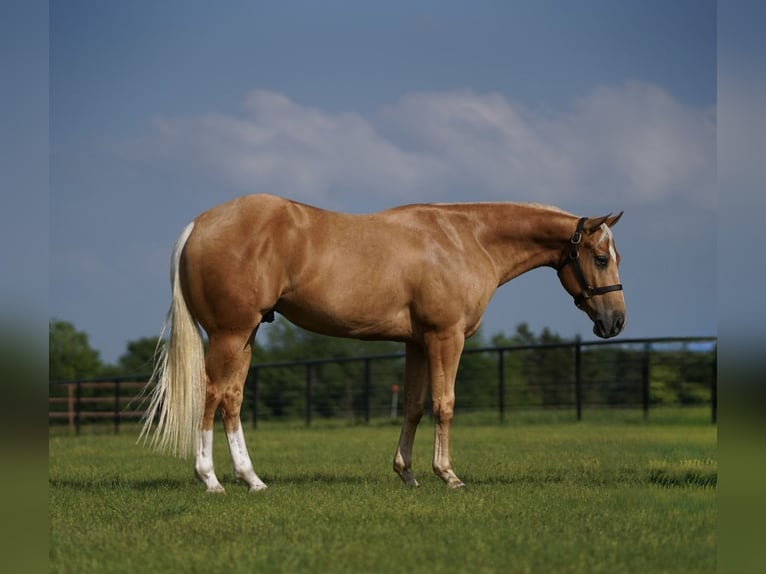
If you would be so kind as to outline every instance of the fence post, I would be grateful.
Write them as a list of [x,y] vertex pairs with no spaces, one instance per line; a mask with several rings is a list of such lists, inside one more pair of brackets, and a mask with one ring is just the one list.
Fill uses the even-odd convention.
[[644,420],[648,420],[650,397],[650,364],[651,344],[647,342],[644,345],[644,351],[642,361],[642,398],[643,414]]
[[306,387],[305,391],[306,407],[305,416],[306,426],[309,427],[311,423],[312,397],[312,364],[307,362],[306,367]]
[[577,422],[582,420],[582,381],[581,358],[581,337],[577,334],[575,345],[575,391],[576,413]]
[[505,397],[505,380],[504,357],[504,350],[499,348],[498,353],[498,399],[500,423],[504,423]]
[[76,385],[71,384],[67,384],[67,395],[68,425],[68,429],[71,433],[71,431],[75,430],[75,391]]
[[114,415],[115,434],[119,434],[120,416],[120,379],[115,379]]
[[76,390],[76,403],[75,420],[75,424],[76,434],[80,434],[81,418],[82,396],[82,386],[81,381],[78,380]]

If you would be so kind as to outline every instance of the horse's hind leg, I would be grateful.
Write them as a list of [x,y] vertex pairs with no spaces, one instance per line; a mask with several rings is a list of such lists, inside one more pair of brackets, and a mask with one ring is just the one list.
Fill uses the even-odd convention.
[[250,364],[252,349],[252,342],[256,332],[252,332],[245,341],[244,346],[240,338],[222,345],[224,353],[227,353],[231,361],[229,369],[230,376],[225,379],[220,406],[220,410],[233,464],[233,470],[235,478],[246,483],[251,492],[265,489],[266,485],[255,473],[246,445],[240,419],[241,406],[243,401],[243,390]]
[[225,489],[219,482],[214,470],[213,457],[213,427],[214,415],[220,401],[220,394],[215,386],[211,384],[209,376],[207,377],[206,388],[205,412],[199,438],[197,442],[197,447],[195,461],[195,474],[198,479],[203,482],[210,493],[225,493]]
[[218,481],[213,468],[212,449],[213,424],[216,409],[220,409],[233,463],[235,477],[247,483],[251,490],[261,490],[267,486],[255,475],[245,443],[240,421],[240,413],[243,395],[243,389],[251,357],[251,341],[250,334],[243,335],[229,334],[223,335],[211,334],[206,358],[207,388],[205,412],[195,466],[197,477],[205,483],[209,492],[224,492],[223,488]]

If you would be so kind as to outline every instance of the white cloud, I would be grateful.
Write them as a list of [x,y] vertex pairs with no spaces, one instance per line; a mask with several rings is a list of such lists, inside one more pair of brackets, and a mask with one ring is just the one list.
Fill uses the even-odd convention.
[[642,84],[628,84],[620,89],[600,88],[578,103],[563,123],[569,127],[563,131],[563,137],[569,137],[571,154],[585,178],[595,180],[610,178],[619,186],[613,191],[626,199],[638,202],[666,199],[670,195],[683,195],[689,202],[711,208],[715,203],[715,118],[713,109],[699,109],[684,106],[659,87]]
[[634,82],[618,87],[599,87],[564,111],[530,110],[498,94],[480,94],[470,91],[426,92],[407,95],[369,118],[353,113],[331,113],[298,104],[282,94],[261,89],[248,95],[241,113],[234,115],[214,114],[183,119],[165,118],[157,122],[164,148],[218,175],[247,192],[264,191],[321,203],[357,195],[384,197],[389,200],[509,199],[552,202],[593,199],[608,193],[625,204],[645,204],[679,197],[695,205],[710,208],[715,204],[715,118],[713,110],[685,106],[659,87]]

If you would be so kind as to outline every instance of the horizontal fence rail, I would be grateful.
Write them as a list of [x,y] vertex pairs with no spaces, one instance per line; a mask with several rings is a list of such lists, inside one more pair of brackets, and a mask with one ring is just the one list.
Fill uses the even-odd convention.
[[131,376],[129,377],[115,377],[96,380],[86,380],[55,382],[49,383],[49,422],[65,420],[69,428],[79,433],[82,424],[97,421],[110,420],[113,424],[117,433],[123,420],[138,420],[145,415],[144,406],[141,402],[141,392],[147,384],[149,376]]
[[[501,423],[511,411],[527,409],[572,409],[577,420],[582,420],[584,408],[640,408],[647,419],[650,408],[666,405],[710,405],[712,424],[717,422],[717,339],[713,337],[677,337],[612,341],[579,341],[464,349],[456,384],[456,411],[495,411]],[[246,378],[242,417],[256,427],[259,420],[303,419],[308,427],[315,418],[344,418],[367,423],[374,417],[398,418],[402,412],[404,363],[404,352],[382,355],[314,359],[253,364]],[[148,374],[95,380],[51,381],[49,385],[49,424],[65,424],[77,433],[82,425],[109,420],[117,433],[123,421],[136,421],[144,415],[146,405],[141,394],[149,378]]]

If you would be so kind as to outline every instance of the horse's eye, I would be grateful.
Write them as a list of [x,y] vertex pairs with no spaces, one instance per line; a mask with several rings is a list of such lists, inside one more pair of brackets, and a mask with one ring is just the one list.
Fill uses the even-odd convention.
[[607,267],[609,258],[605,255],[596,255],[595,258],[596,265],[599,267]]

